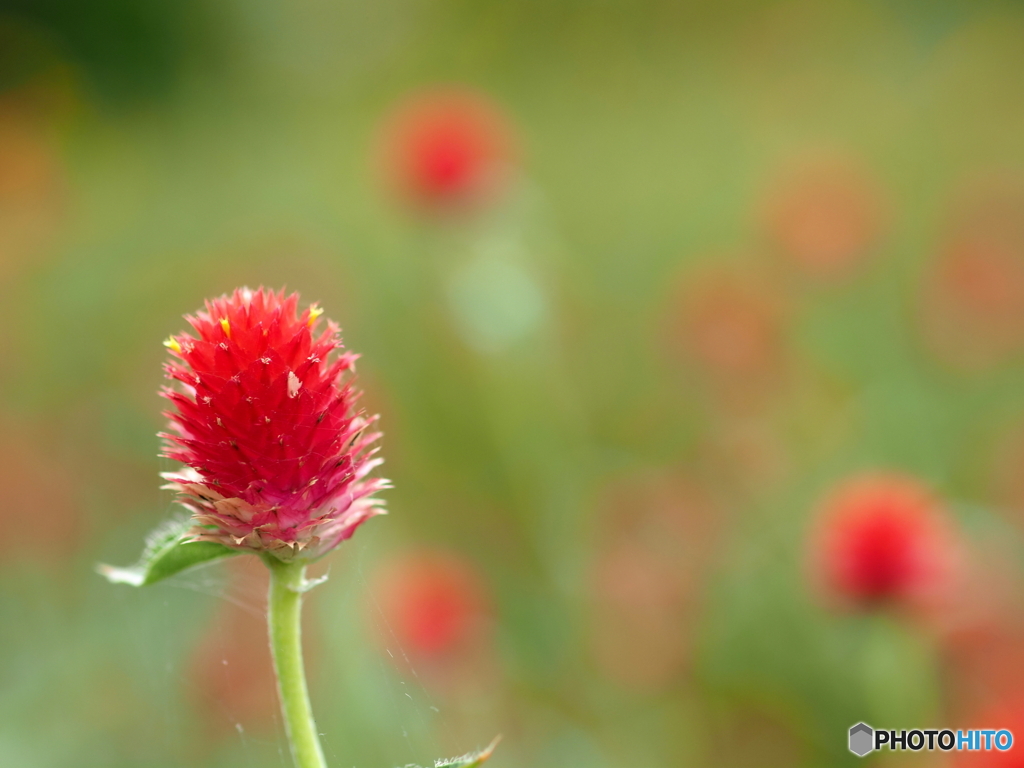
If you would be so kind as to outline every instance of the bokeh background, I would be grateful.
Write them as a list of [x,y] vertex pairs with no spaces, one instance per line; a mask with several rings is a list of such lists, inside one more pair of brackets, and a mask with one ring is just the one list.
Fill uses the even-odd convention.
[[[244,284],[294,288],[340,322],[359,363],[367,408],[382,414],[389,508],[319,566],[331,579],[309,598],[306,629],[313,701],[332,767],[387,768],[463,753],[504,734],[494,768],[664,768],[680,766],[831,766],[851,764],[845,730],[859,720],[890,728],[1024,725],[1021,612],[1024,479],[1024,7],[994,0],[814,2],[557,2],[184,0],[4,0],[0,5],[0,589],[0,764],[14,768],[288,766],[264,636],[262,565],[244,557],[144,590],[109,585],[93,572],[95,562],[132,563],[145,533],[175,509],[158,480],[162,343],[204,299]],[[827,499],[867,472],[881,489],[911,484],[944,531],[928,601],[876,582],[827,576],[847,535],[821,545]],[[875,756],[873,764],[961,765],[944,755]]]

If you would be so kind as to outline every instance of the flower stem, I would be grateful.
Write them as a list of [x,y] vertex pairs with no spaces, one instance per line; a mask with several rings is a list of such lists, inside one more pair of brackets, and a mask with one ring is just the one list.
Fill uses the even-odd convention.
[[296,768],[326,768],[309,699],[301,649],[301,607],[305,581],[305,565],[301,563],[286,563],[267,555],[264,559],[271,572],[268,606],[268,618],[270,641],[282,710],[292,754]]

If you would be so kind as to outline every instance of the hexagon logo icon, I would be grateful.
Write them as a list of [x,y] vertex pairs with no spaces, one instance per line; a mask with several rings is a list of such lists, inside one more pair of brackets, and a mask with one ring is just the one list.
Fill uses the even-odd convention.
[[861,722],[849,728],[849,739],[848,746],[850,751],[859,757],[863,757],[873,751],[873,729],[867,724]]

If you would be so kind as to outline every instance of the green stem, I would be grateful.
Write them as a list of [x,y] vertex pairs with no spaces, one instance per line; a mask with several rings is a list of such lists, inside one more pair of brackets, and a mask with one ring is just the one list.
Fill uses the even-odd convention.
[[268,618],[270,642],[286,730],[296,768],[326,768],[309,699],[301,648],[301,605],[305,583],[305,565],[301,563],[284,563],[272,556],[267,556],[265,560],[271,572],[268,606]]

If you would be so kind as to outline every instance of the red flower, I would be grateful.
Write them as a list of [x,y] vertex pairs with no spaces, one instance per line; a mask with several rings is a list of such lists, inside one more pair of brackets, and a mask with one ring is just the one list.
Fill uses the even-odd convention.
[[183,504],[194,512],[196,539],[216,541],[234,548],[271,553],[283,560],[317,558],[351,536],[358,525],[381,511],[381,502],[371,495],[389,485],[385,479],[366,477],[381,461],[370,446],[380,435],[367,430],[376,419],[355,409],[358,393],[344,379],[357,357],[349,352],[331,355],[342,348],[337,325],[329,321],[319,336],[314,332],[321,310],[314,305],[297,315],[298,296],[244,288],[206,303],[206,309],[186,318],[199,337],[182,334],[166,341],[174,359],[166,365],[167,377],[180,383],[179,388],[165,388],[162,393],[177,409],[167,413],[174,433],[161,435],[166,441],[164,456],[186,463],[187,469],[165,475]]
[[483,579],[471,563],[453,555],[425,551],[409,555],[391,564],[385,571],[379,581],[380,608],[390,630],[401,646],[420,659],[435,659],[470,650],[486,625],[489,604]]
[[[969,720],[964,729],[1009,730],[1013,738],[1012,746],[1006,750],[998,750],[993,742],[990,750],[962,751],[954,752],[953,768],[1024,768],[1024,745],[1020,741],[1024,736],[1024,702],[1019,693],[990,705],[987,709],[978,712]],[[986,744],[983,736],[981,747]]]
[[468,90],[447,89],[417,95],[399,107],[385,133],[383,148],[386,171],[391,181],[401,194],[418,204],[427,207],[460,206],[494,196],[503,184],[511,158],[513,142],[505,119],[496,108],[483,97]]
[[817,533],[812,542],[818,572],[828,591],[843,600],[862,606],[890,603],[901,603],[911,607],[930,607],[952,585],[950,580],[957,558],[949,528],[939,504],[921,484],[912,478],[895,475],[869,475],[851,480],[837,488],[825,502]]

